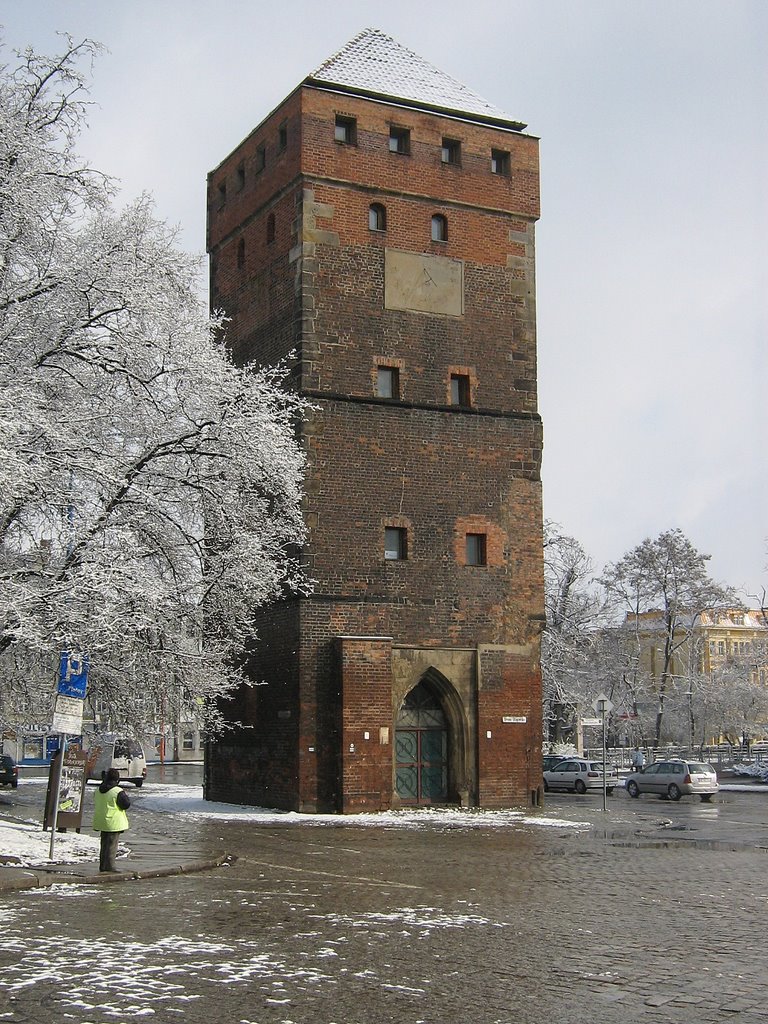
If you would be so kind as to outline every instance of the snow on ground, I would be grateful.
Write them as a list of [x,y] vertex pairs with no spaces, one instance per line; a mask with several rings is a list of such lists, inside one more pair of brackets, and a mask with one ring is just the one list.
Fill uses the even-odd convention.
[[[0,819],[0,863],[6,859],[15,866],[44,866],[52,862],[49,859],[51,835],[50,831],[44,832],[40,824],[13,819]],[[54,863],[71,863],[98,860],[99,852],[99,839],[97,834],[57,833],[54,840]]]
[[[592,824],[587,821],[568,820],[546,814],[530,815],[521,810],[489,811],[470,809],[414,809],[344,816],[276,811],[272,809],[204,801],[201,786],[147,783],[139,797],[142,807],[155,812],[184,816],[192,820],[201,819],[310,827],[427,828],[449,829],[534,828],[588,829]],[[13,863],[31,867],[49,865],[50,832],[44,832],[39,823],[0,817],[0,858],[13,858]],[[89,832],[85,817],[83,834],[56,833],[54,849],[54,862],[63,864],[98,860],[99,837]],[[768,792],[765,784],[729,783],[721,786],[721,790],[744,792]],[[22,785],[43,784],[45,780],[31,778]]]
[[[201,786],[148,783],[135,798],[148,810],[196,819],[205,819],[299,826],[402,828],[433,827],[445,829],[534,827],[589,828],[591,823],[544,816],[530,816],[522,811],[486,811],[470,809],[419,809],[363,814],[350,816],[302,814],[255,807],[204,801]],[[49,865],[50,831],[44,832],[39,823],[0,816],[0,860],[29,867]],[[98,860],[99,836],[89,832],[87,808],[83,821],[83,833],[56,833],[53,863],[63,864]],[[44,783],[45,779],[29,779],[24,786]]]
[[222,819],[252,822],[262,824],[286,824],[310,826],[357,826],[364,827],[409,828],[433,825],[445,828],[478,828],[524,826],[553,826],[569,828],[589,828],[591,823],[540,816],[528,816],[524,811],[486,811],[473,809],[427,808],[370,813],[341,816],[334,814],[306,814],[278,811],[265,808],[204,801],[201,786],[160,785],[149,787],[141,805],[154,811],[166,811],[199,819]]

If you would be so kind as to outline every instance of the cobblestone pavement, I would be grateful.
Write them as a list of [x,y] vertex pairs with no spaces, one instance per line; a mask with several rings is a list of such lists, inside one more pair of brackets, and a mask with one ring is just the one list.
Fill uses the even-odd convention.
[[[59,1019],[86,1024],[112,1024],[150,1017],[158,1023],[183,1019],[190,1024],[511,1024],[630,1022],[697,1024],[764,1019],[768,996],[764,926],[768,913],[768,828],[754,802],[745,816],[736,800],[714,806],[628,801],[624,794],[606,817],[591,803],[563,796],[548,812],[588,823],[583,828],[521,825],[494,828],[429,820],[421,828],[362,828],[353,824],[256,826],[230,822],[197,823],[197,842],[226,848],[240,858],[233,866],[205,874],[101,888],[69,886],[5,896],[0,902],[0,1020],[19,1022]],[[735,836],[733,823],[752,822]]]

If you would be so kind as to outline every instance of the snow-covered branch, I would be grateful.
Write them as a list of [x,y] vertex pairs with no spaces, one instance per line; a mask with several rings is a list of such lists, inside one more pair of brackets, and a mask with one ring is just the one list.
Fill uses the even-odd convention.
[[95,44],[68,42],[63,55],[48,59],[27,50],[16,68],[0,70],[0,461],[0,681],[3,709],[45,704],[60,649],[89,652],[93,701],[101,712],[134,727],[179,694],[200,713],[239,682],[238,659],[250,638],[254,610],[292,587],[305,586],[297,555],[304,538],[301,506],[304,457],[296,440],[295,423],[305,404],[287,386],[288,366],[260,370],[234,366],[221,342],[222,322],[210,319],[200,301],[199,263],[177,249],[174,231],[157,219],[147,195],[120,211],[111,206],[111,181],[80,163],[75,149],[85,112],[86,80],[78,64],[98,52]]

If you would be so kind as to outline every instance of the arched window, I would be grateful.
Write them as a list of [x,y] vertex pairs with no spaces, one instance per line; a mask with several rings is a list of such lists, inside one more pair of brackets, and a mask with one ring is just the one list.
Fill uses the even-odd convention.
[[275,240],[275,217],[274,213],[270,213],[267,218],[266,229],[266,239],[269,244]]
[[243,238],[240,238],[237,245],[237,265],[238,269],[243,269],[245,265],[245,242]]
[[433,241],[447,241],[447,220],[445,216],[436,213],[431,220],[431,237]]
[[370,205],[369,209],[368,218],[369,229],[375,231],[382,231],[386,230],[386,209],[382,204],[375,203]]

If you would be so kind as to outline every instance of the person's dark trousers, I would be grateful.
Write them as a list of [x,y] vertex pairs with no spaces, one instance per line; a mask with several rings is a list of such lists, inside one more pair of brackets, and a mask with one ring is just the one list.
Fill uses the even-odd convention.
[[113,872],[117,870],[115,864],[117,854],[120,832],[112,832],[102,831],[100,834],[100,855],[99,870],[102,872]]

